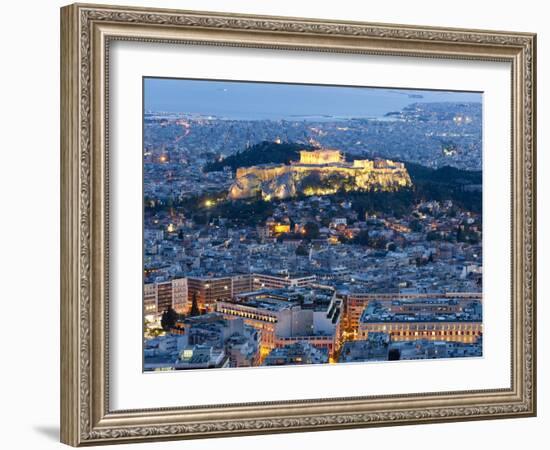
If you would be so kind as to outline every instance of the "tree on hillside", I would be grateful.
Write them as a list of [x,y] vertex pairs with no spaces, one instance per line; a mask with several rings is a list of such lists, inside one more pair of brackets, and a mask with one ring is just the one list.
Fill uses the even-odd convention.
[[300,143],[291,143],[285,142],[281,143],[264,141],[229,156],[222,160],[217,160],[206,164],[203,169],[205,172],[220,171],[229,166],[234,171],[240,167],[248,167],[257,165],[270,163],[281,164],[289,164],[290,162],[299,160],[299,150],[312,150],[312,146]]
[[164,311],[162,316],[161,319],[161,327],[162,327],[164,331],[168,331],[174,327],[176,323],[178,316],[175,310],[170,307],[168,310]]
[[198,305],[197,293],[195,291],[193,294],[192,301],[192,305],[190,313],[190,316],[195,316],[200,315],[200,311]]
[[306,238],[311,239],[317,239],[319,236],[319,226],[314,222],[307,222],[304,227],[305,235]]
[[353,238],[352,243],[355,244],[363,246],[368,246],[369,244],[369,235],[368,230],[362,230]]
[[390,349],[388,353],[388,359],[389,361],[393,361],[400,360],[401,358],[400,350],[396,348],[392,348],[394,349]]

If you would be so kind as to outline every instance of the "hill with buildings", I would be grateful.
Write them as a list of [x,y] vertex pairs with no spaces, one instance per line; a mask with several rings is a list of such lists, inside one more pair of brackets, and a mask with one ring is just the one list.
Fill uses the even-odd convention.
[[[300,150],[315,150],[314,146],[291,142],[283,142],[263,141],[225,158],[207,163],[203,168],[204,173],[221,171],[228,166],[234,173],[240,168],[256,166],[266,164],[283,164],[288,165],[293,161],[300,160]],[[438,168],[432,168],[416,163],[400,160],[396,160],[404,163],[414,185],[427,182],[434,183],[472,185],[482,185],[482,171],[476,171],[459,169],[451,166],[445,166]],[[383,155],[377,155],[372,159],[385,159]],[[351,159],[348,154],[342,153],[345,159]]]
[[235,179],[229,189],[228,196],[231,200],[235,200],[260,197],[265,200],[290,198],[300,195],[328,195],[340,192],[367,191],[395,191],[413,186],[410,177],[404,164],[384,159],[373,160],[365,159],[345,161],[342,152],[336,149],[328,149],[306,150],[301,149],[299,161],[290,161],[290,164],[264,164],[247,167],[239,167],[236,172]]

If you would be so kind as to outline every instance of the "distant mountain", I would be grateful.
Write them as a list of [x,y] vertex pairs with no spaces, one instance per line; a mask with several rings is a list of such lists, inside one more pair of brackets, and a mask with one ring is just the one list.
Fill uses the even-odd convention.
[[221,171],[225,167],[230,167],[234,171],[240,167],[249,167],[257,165],[273,163],[278,164],[289,164],[290,162],[299,160],[299,150],[311,150],[315,148],[307,144],[291,143],[280,143],[267,141],[263,141],[244,150],[236,153],[220,161],[211,162],[206,164],[203,169],[206,172]]

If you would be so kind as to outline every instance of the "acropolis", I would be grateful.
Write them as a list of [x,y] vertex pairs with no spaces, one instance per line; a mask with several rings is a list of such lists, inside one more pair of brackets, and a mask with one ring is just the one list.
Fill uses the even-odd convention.
[[412,186],[411,180],[404,163],[383,159],[370,160],[364,159],[347,162],[339,149],[319,149],[314,151],[304,150],[300,151],[300,160],[287,165],[277,164],[266,164],[249,167],[242,167],[237,169],[235,180],[229,190],[228,197],[233,200],[260,197],[265,200],[290,198],[300,194],[308,196],[313,195],[327,195],[342,191],[395,191],[399,189]]

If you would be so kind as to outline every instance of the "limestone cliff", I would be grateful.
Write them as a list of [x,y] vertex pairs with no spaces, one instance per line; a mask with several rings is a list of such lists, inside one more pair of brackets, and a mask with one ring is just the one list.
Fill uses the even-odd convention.
[[327,150],[302,151],[300,161],[294,162],[289,165],[262,165],[237,169],[236,178],[229,190],[228,195],[230,199],[242,199],[260,196],[264,199],[281,199],[293,197],[300,193],[306,195],[326,195],[335,193],[342,190],[349,191],[393,191],[412,185],[410,177],[404,164],[387,160],[356,160],[352,162],[344,162],[340,152],[332,149]]

